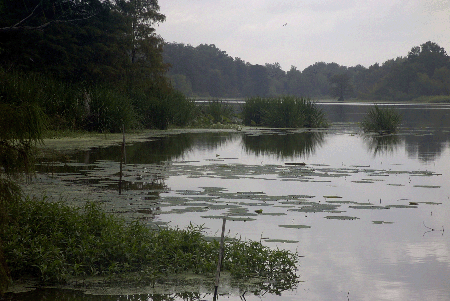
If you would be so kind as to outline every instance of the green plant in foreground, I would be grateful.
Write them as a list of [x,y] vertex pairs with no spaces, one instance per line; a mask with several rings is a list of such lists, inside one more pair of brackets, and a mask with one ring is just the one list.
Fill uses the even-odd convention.
[[391,108],[381,108],[376,105],[370,109],[364,118],[361,124],[362,129],[366,132],[373,132],[381,134],[390,134],[396,132],[401,122],[401,115],[395,110]]
[[[74,208],[58,203],[26,199],[11,204],[8,212],[10,220],[1,237],[5,243],[4,255],[10,269],[12,278],[33,277],[44,283],[60,283],[68,281],[73,277],[104,276],[122,279],[125,274],[138,274],[132,279],[152,282],[170,275],[190,272],[213,277],[216,267],[219,248],[218,240],[208,241],[204,238],[201,227],[192,225],[186,229],[165,229],[153,230],[138,222],[128,223],[118,217],[103,212],[99,206],[88,202],[84,208]],[[287,251],[273,250],[263,246],[258,242],[250,242],[238,240],[227,240],[223,268],[235,277],[244,278],[255,277],[272,280],[273,291],[291,288],[297,283],[296,266],[298,255]]]

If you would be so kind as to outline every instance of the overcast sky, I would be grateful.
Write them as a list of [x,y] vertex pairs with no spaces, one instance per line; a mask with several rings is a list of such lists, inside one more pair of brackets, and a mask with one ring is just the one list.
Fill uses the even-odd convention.
[[399,56],[406,56],[413,46],[418,46],[428,41],[436,42],[450,54],[450,0],[270,0],[159,0],[160,12],[166,16],[166,21],[155,28],[165,41],[189,44],[195,47],[201,44],[214,44],[233,58],[238,57],[251,64],[280,63],[283,70],[288,71],[292,65],[301,70],[319,61],[347,66],[354,66],[358,64],[368,67],[376,62],[381,63]]

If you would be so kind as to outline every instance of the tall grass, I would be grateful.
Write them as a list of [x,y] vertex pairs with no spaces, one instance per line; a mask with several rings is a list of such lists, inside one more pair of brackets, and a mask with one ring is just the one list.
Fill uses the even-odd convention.
[[395,110],[391,108],[382,108],[376,105],[369,109],[366,115],[361,123],[361,126],[364,132],[373,132],[381,134],[391,134],[397,131],[402,119],[401,115]]
[[19,105],[23,103],[32,103],[40,107],[49,119],[49,129],[59,131],[70,130],[74,131],[83,130],[102,132],[119,132],[124,124],[126,129],[144,128],[151,128],[166,129],[169,125],[186,126],[195,118],[195,104],[178,91],[168,88],[149,87],[145,89],[136,88],[130,93],[114,87],[98,86],[82,86],[56,80],[41,74],[13,72],[8,72],[0,67],[0,103]]
[[206,117],[211,123],[229,123],[231,120],[233,113],[233,109],[225,102],[218,100],[211,100],[207,102],[206,102],[203,107],[203,113]]
[[282,96],[284,97],[268,98],[254,97],[246,100],[246,102],[243,107],[243,120],[244,124],[249,126],[252,125],[273,127],[280,128],[312,128],[327,127],[328,124],[324,114],[312,101],[304,98],[289,96]]
[[[130,273],[137,273],[139,281],[152,282],[167,275],[185,272],[191,272],[204,275],[213,275],[216,267],[219,245],[216,240],[208,241],[204,238],[201,227],[191,226],[186,229],[165,229],[153,230],[138,222],[128,223],[112,215],[105,214],[98,205],[87,203],[84,208],[74,208],[58,203],[26,199],[10,205],[9,215],[10,221],[2,233],[2,239],[5,244],[4,253],[13,279],[24,277],[35,277],[43,283],[59,283],[67,281],[73,277],[102,275],[112,277]],[[272,250],[263,246],[258,242],[246,242],[238,240],[229,240],[226,246],[223,267],[235,277],[243,278],[252,277],[260,277],[266,279],[273,279],[281,283],[295,285],[297,280],[296,270],[297,254],[286,251]]]

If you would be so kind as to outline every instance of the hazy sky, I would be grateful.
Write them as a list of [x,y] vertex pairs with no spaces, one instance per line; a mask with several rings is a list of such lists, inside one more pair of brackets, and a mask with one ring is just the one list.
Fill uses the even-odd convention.
[[329,63],[333,62],[346,66],[353,66],[360,64],[367,67],[377,62],[382,63],[389,59],[407,55],[411,48],[429,41],[437,43],[450,55],[450,0],[319,0],[159,0],[160,10],[166,17],[165,22],[156,27],[157,31],[166,41],[188,44],[195,46],[202,44],[214,44],[233,58],[238,57],[251,64],[280,63],[283,70],[288,71],[292,65],[301,70],[318,61]]

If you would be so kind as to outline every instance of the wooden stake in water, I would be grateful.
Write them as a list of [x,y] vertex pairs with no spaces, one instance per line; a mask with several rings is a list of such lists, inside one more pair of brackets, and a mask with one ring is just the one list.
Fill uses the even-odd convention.
[[223,222],[222,229],[220,244],[219,256],[216,273],[215,286],[214,296],[213,300],[216,301],[217,299],[217,294],[219,283],[221,269],[223,256],[224,252],[224,238],[225,230],[226,218],[223,218]]
[[124,161],[126,165],[126,160],[125,143],[125,133],[124,124],[122,128],[123,130],[123,140],[121,150],[120,170],[119,188],[119,195],[121,194],[122,190],[122,177],[123,163]]

